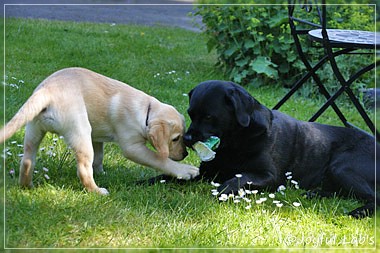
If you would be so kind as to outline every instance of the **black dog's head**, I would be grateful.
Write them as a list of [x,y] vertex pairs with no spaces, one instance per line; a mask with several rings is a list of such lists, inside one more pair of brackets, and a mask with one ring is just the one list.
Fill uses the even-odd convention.
[[262,115],[263,110],[268,110],[257,101],[244,89],[240,86],[232,82],[220,81],[213,80],[203,82],[189,92],[190,103],[188,113],[192,121],[190,126],[184,137],[185,144],[190,147],[197,141],[204,141],[211,136],[218,136],[221,140],[221,146],[226,145],[236,131],[240,131],[243,128],[250,128],[258,134],[260,134],[268,128],[268,118]]

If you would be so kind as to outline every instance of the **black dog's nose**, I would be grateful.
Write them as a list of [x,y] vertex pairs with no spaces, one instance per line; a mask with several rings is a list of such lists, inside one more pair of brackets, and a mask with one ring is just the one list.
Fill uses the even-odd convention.
[[183,137],[184,142],[186,146],[191,147],[193,143],[192,142],[193,139],[191,134],[185,134]]
[[185,134],[183,138],[185,139],[183,140],[189,142],[192,141],[192,136],[189,134]]

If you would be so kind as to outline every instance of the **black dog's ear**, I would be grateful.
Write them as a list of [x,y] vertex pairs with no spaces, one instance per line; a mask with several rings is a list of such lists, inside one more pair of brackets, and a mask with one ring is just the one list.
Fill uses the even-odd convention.
[[253,122],[252,127],[253,125],[256,130],[256,135],[260,135],[261,133],[266,132],[269,128],[271,120],[271,112],[267,108],[263,106],[257,101],[255,101],[256,105],[254,107],[253,117]]
[[226,99],[227,103],[232,105],[237,121],[240,125],[244,127],[248,127],[251,121],[251,116],[253,112],[254,100],[247,92],[241,90],[243,88],[231,87],[226,95]]
[[246,91],[240,86],[234,85],[229,91],[226,97],[227,102],[231,104],[234,110],[237,121],[241,126],[246,127],[250,125],[255,128],[257,136],[268,130],[271,119],[270,111],[256,100]]

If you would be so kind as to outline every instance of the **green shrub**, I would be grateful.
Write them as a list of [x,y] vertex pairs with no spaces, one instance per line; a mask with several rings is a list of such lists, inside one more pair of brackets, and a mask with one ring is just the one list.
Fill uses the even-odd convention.
[[196,15],[201,15],[203,22],[206,26],[205,33],[209,36],[208,45],[208,50],[216,49],[219,59],[220,66],[223,67],[229,78],[236,82],[244,85],[252,83],[253,77],[255,76],[255,85],[259,85],[268,79],[278,80],[280,76],[286,80],[293,74],[290,67],[298,60],[292,46],[293,41],[287,23],[286,8],[275,8],[263,6],[236,6],[222,5],[220,6],[200,6],[197,11]]
[[[288,23],[288,13],[287,4],[281,5],[199,5],[195,15],[201,16],[204,24],[203,32],[208,36],[208,50],[216,50],[219,61],[217,65],[223,69],[229,79],[242,85],[250,85],[259,86],[265,84],[281,84],[288,87],[304,73],[305,68],[296,51]],[[375,30],[374,5],[328,5],[328,13],[329,27],[345,29]],[[341,67],[344,76],[348,77],[364,62],[369,62],[373,59],[373,55],[359,56],[343,56],[338,59],[338,63]],[[327,66],[319,73],[322,81],[333,90],[339,88],[338,81],[333,79],[331,68]],[[356,83],[357,88],[374,84],[374,75],[367,74]],[[306,53],[316,60],[323,52],[322,48],[305,46]],[[308,18],[306,11],[300,11],[301,17]],[[305,35],[303,43],[309,43]],[[248,2],[240,0],[234,2],[243,3]],[[316,90],[312,89],[308,92],[312,94]],[[317,21],[314,15],[311,20]],[[204,4],[208,1],[200,1]]]

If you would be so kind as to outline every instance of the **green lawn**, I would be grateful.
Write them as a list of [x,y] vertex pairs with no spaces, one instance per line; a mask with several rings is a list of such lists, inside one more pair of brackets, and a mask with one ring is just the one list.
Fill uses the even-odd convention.
[[[18,187],[17,181],[23,135],[22,129],[5,144],[5,248],[242,248],[298,248],[302,253],[304,248],[330,248],[337,252],[346,249],[356,253],[358,248],[375,248],[375,217],[356,220],[346,216],[347,212],[362,204],[356,200],[336,198],[307,200],[301,197],[302,190],[295,189],[289,184],[284,195],[275,192],[274,197],[267,192],[248,195],[249,200],[236,203],[232,201],[220,202],[211,193],[213,186],[208,183],[188,183],[181,185],[162,183],[151,186],[135,185],[135,181],[145,179],[158,174],[150,168],[146,168],[125,159],[116,144],[106,144],[104,162],[106,175],[97,175],[95,179],[99,186],[108,188],[110,196],[100,196],[85,192],[76,175],[75,161],[71,152],[57,135],[48,135],[41,146],[34,179],[35,189],[23,190]],[[199,82],[210,79],[224,79],[223,74],[215,68],[216,55],[207,53],[204,37],[200,34],[173,28],[168,28],[45,21],[41,20],[7,19],[5,23],[5,90],[5,121],[9,120],[32,93],[33,89],[48,75],[61,68],[76,66],[85,67],[129,84],[174,106],[186,116],[188,126],[190,122],[186,111],[189,99],[184,95]],[[300,119],[308,119],[317,108],[317,102],[298,96],[280,110]],[[266,106],[272,107],[287,91],[273,83],[272,85],[255,89],[249,86],[248,91]],[[358,125],[364,127],[357,114],[351,107],[342,105],[349,118]],[[319,122],[340,125],[333,112],[329,111]],[[192,151],[183,162],[198,165],[200,161]],[[278,208],[272,200],[280,200],[283,206]],[[257,205],[259,198],[267,198],[265,202]],[[12,177],[9,173],[13,168],[16,175]],[[294,202],[301,203],[297,208]]]

